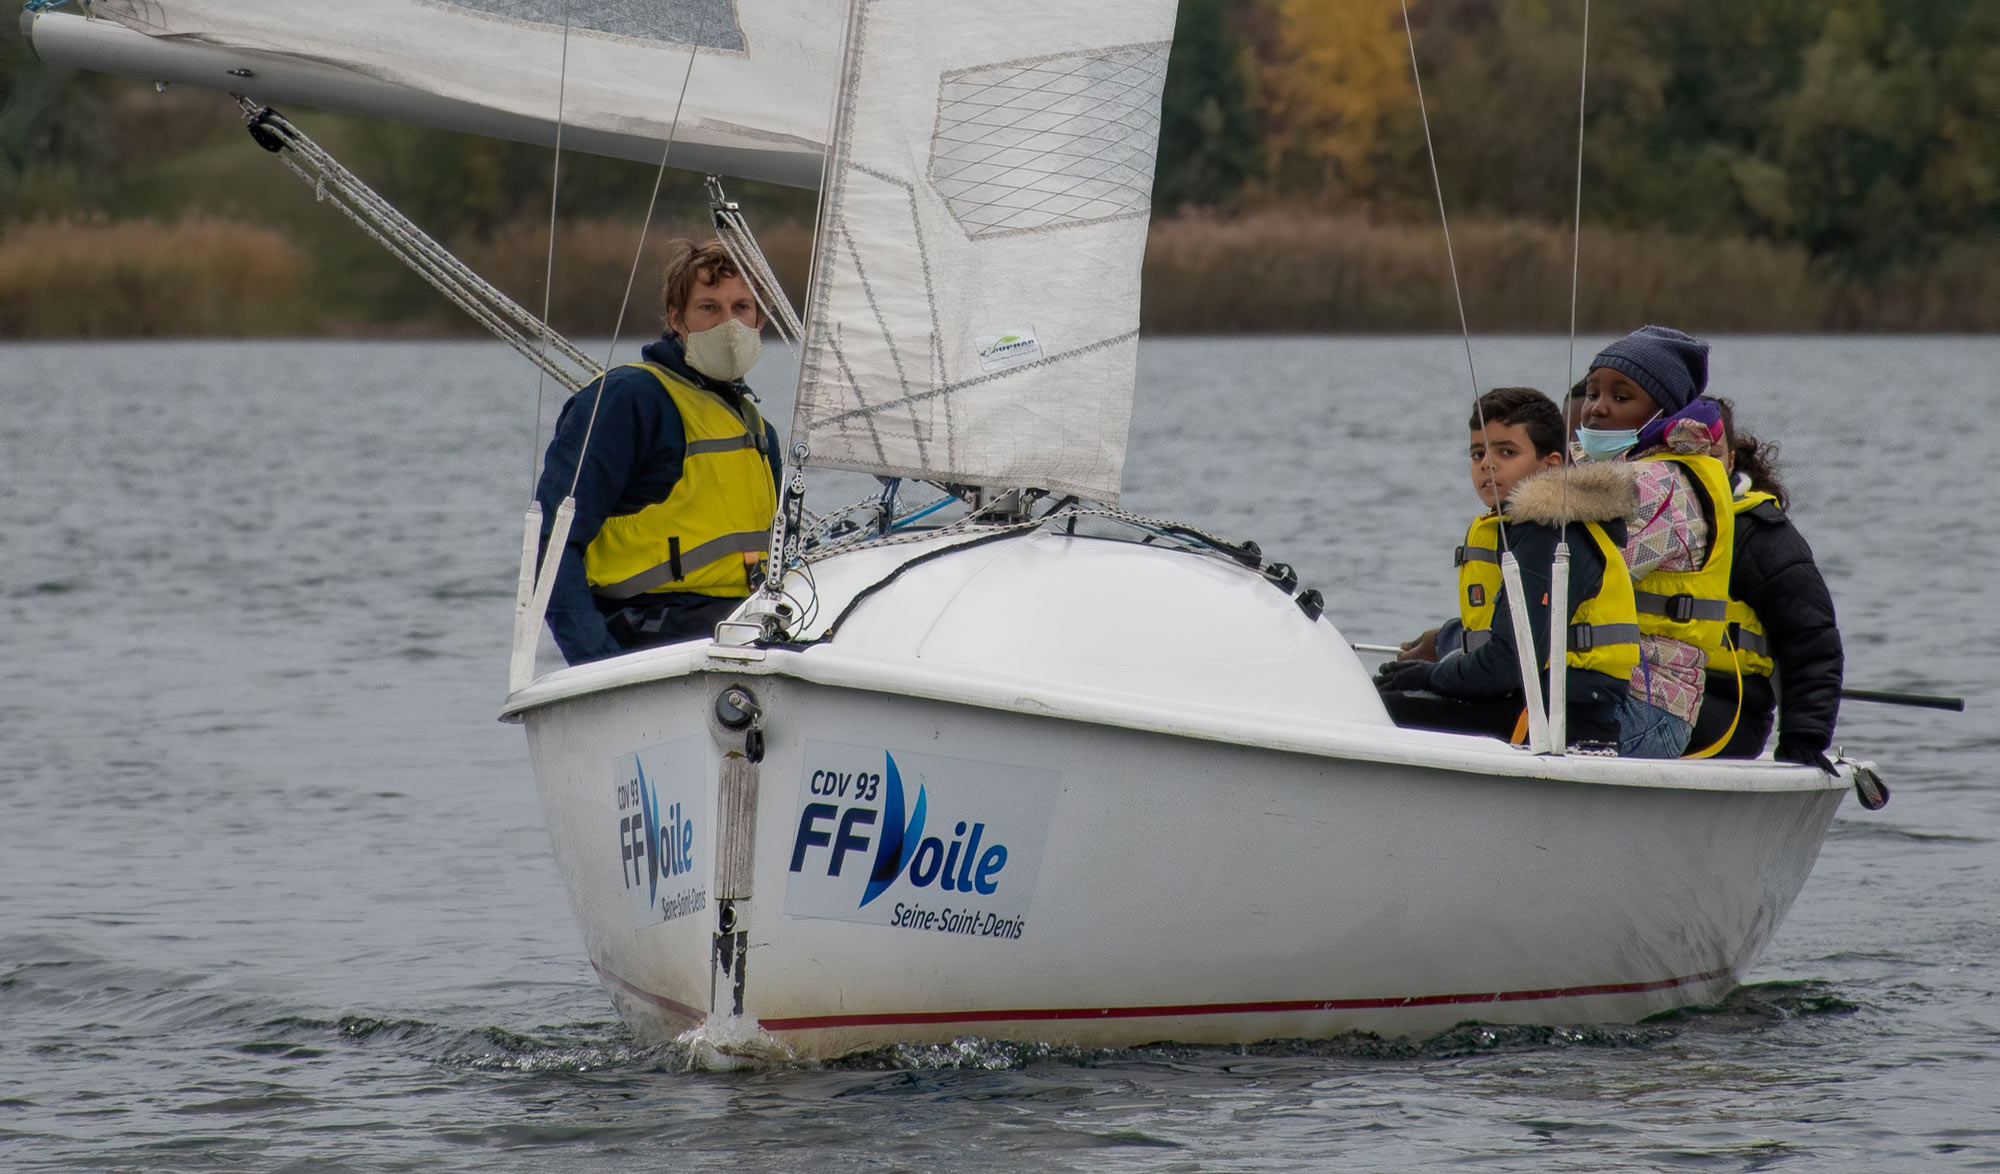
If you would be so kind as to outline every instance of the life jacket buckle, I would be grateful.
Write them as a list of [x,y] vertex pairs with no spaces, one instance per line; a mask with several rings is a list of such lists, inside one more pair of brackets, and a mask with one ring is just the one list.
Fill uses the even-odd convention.
[[1690,594],[1682,593],[1669,597],[1665,602],[1665,613],[1671,621],[1679,623],[1691,622],[1695,618],[1696,598]]
[[1466,560],[1467,547],[1464,545],[1459,545],[1454,549],[1453,564],[1454,568],[1463,566]]
[[1594,626],[1587,624],[1573,624],[1569,629],[1568,650],[1575,652],[1583,652],[1593,650],[1595,641]]

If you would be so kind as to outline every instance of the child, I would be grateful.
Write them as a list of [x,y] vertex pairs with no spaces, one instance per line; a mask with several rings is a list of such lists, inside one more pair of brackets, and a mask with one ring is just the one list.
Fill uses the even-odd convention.
[[1639,507],[1631,517],[1623,555],[1636,584],[1643,659],[1631,676],[1628,704],[1621,711],[1620,750],[1626,756],[1667,758],[1715,752],[1719,745],[1690,746],[1690,734],[1701,704],[1708,647],[1719,647],[1726,633],[1734,528],[1726,470],[1707,452],[1720,433],[1719,413],[1713,403],[1699,398],[1707,382],[1708,344],[1674,329],[1648,325],[1607,346],[1592,361],[1578,443],[1587,458],[1623,460],[1637,484]]
[[1537,663],[1542,666],[1544,697],[1549,659],[1550,572],[1558,539],[1566,533],[1570,549],[1567,734],[1571,743],[1617,744],[1619,710],[1627,695],[1626,681],[1638,660],[1638,630],[1631,583],[1619,553],[1624,541],[1624,519],[1636,506],[1632,477],[1614,466],[1564,466],[1564,413],[1533,388],[1501,388],[1483,395],[1470,422],[1470,468],[1474,490],[1489,510],[1474,521],[1458,554],[1460,649],[1435,662],[1404,658],[1382,666],[1377,683],[1393,718],[1406,726],[1509,737],[1524,715],[1517,638],[1499,567],[1503,551],[1512,551],[1519,562]]
[[1703,700],[1691,744],[1704,746],[1728,736],[1719,757],[1754,758],[1761,753],[1772,728],[1774,705],[1783,696],[1777,759],[1825,766],[1839,704],[1845,659],[1830,594],[1809,546],[1787,518],[1788,497],[1770,465],[1771,448],[1736,430],[1730,401],[1716,398],[1725,435],[1715,451],[1731,472],[1736,532],[1730,583],[1730,645],[1719,659],[1712,651]]

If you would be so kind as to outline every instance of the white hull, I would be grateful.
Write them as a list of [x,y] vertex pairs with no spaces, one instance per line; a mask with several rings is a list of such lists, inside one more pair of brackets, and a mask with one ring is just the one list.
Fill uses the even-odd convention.
[[[624,1018],[653,1038],[697,1028],[725,1050],[814,1056],[968,1035],[1098,1046],[1433,1032],[1467,1019],[1516,1023],[1621,1022],[1724,994],[1759,954],[1804,883],[1847,783],[1768,763],[1706,764],[1534,757],[1495,742],[1292,714],[1183,712],[1106,690],[959,672],[841,644],[799,650],[730,650],[704,643],[654,650],[549,676],[509,703],[525,723],[559,861],[592,960]],[[761,704],[762,762],[741,757],[745,737],[713,719],[715,697],[738,684]],[[918,825],[939,847],[884,848],[884,833]],[[659,814],[638,833],[635,760]],[[894,809],[879,769],[898,763],[902,794]],[[962,861],[944,845],[968,840],[964,823],[985,831]],[[873,790],[823,795],[816,774]],[[634,842],[667,845],[658,875]],[[886,858],[887,887],[871,897],[862,887]],[[920,789],[929,811],[911,822]]]

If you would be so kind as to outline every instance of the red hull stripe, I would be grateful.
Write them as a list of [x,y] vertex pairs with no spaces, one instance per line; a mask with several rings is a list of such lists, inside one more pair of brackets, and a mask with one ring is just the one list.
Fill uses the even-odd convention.
[[692,1022],[700,1022],[706,1019],[706,1013],[701,1010],[638,987],[593,962],[593,967],[602,979],[635,997],[664,1009]]
[[[1187,1017],[1220,1015],[1398,1009],[1448,1005],[1467,1005],[1644,993],[1713,981],[1733,976],[1728,968],[1660,980],[1534,990],[1376,998],[1360,998],[1130,1007],[1017,1009],[974,1011],[915,1012],[764,1018],[758,1024],[768,1031],[787,1031],[850,1027],[968,1023]],[[664,1003],[657,995],[644,997]]]

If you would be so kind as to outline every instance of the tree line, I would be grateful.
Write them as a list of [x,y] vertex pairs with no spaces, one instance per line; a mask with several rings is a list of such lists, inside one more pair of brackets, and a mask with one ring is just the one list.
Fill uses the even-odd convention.
[[[1980,0],[1618,0],[1591,6],[1583,153],[1584,270],[1621,310],[1695,321],[1714,304],[1713,329],[1994,328],[2000,26]],[[1390,287],[1443,283],[1436,200],[1410,60],[1414,41],[1445,205],[1468,234],[1468,290],[1490,290],[1488,328],[1552,328],[1567,285],[1584,0],[1410,0],[1408,34],[1400,0],[1182,0],[1163,107],[1148,328],[1191,329],[1210,321],[1189,292],[1261,265],[1284,270],[1315,290],[1216,329],[1432,329],[1448,327],[1434,291]],[[0,336],[55,329],[23,324],[21,304],[52,296],[36,275],[85,265],[90,224],[160,223],[159,264],[186,267],[184,240],[223,242],[237,223],[235,272],[261,274],[264,329],[337,329],[342,321],[452,328],[456,321],[422,283],[370,249],[245,137],[234,104],[219,95],[62,70],[34,60],[12,20],[0,21],[0,221],[16,256],[0,255]],[[299,110],[300,123],[416,220],[453,246],[519,273],[514,293],[539,299],[540,270],[514,254],[545,245],[553,159],[547,149]],[[562,161],[560,247],[571,251],[577,315],[594,322],[596,267],[622,274],[623,227],[643,217],[652,168],[568,153]],[[811,225],[812,193],[745,183],[731,186],[761,226]],[[705,202],[698,176],[670,171],[659,213],[669,224],[698,225]],[[305,309],[272,316],[284,280],[332,316],[308,328]],[[1701,300],[1701,280],[1737,282],[1727,299]],[[792,229],[783,249],[803,271],[807,240]],[[202,226],[170,240],[165,230],[192,217]],[[143,235],[121,227],[123,247],[142,248]],[[76,317],[44,306],[38,323]]]
[[[1955,246],[1992,237],[1996,224],[1996,111],[2000,111],[2000,21],[1982,0],[1619,0],[1590,7],[1587,100],[1583,140],[1583,218],[1593,225],[1793,244],[1858,276],[1932,261]],[[1411,0],[1407,35],[1399,0],[1183,0],[1171,71],[1157,196],[1164,207],[1318,206],[1400,220],[1436,215],[1409,45],[1421,70],[1444,201],[1453,214],[1568,223],[1573,211],[1584,0]]]

